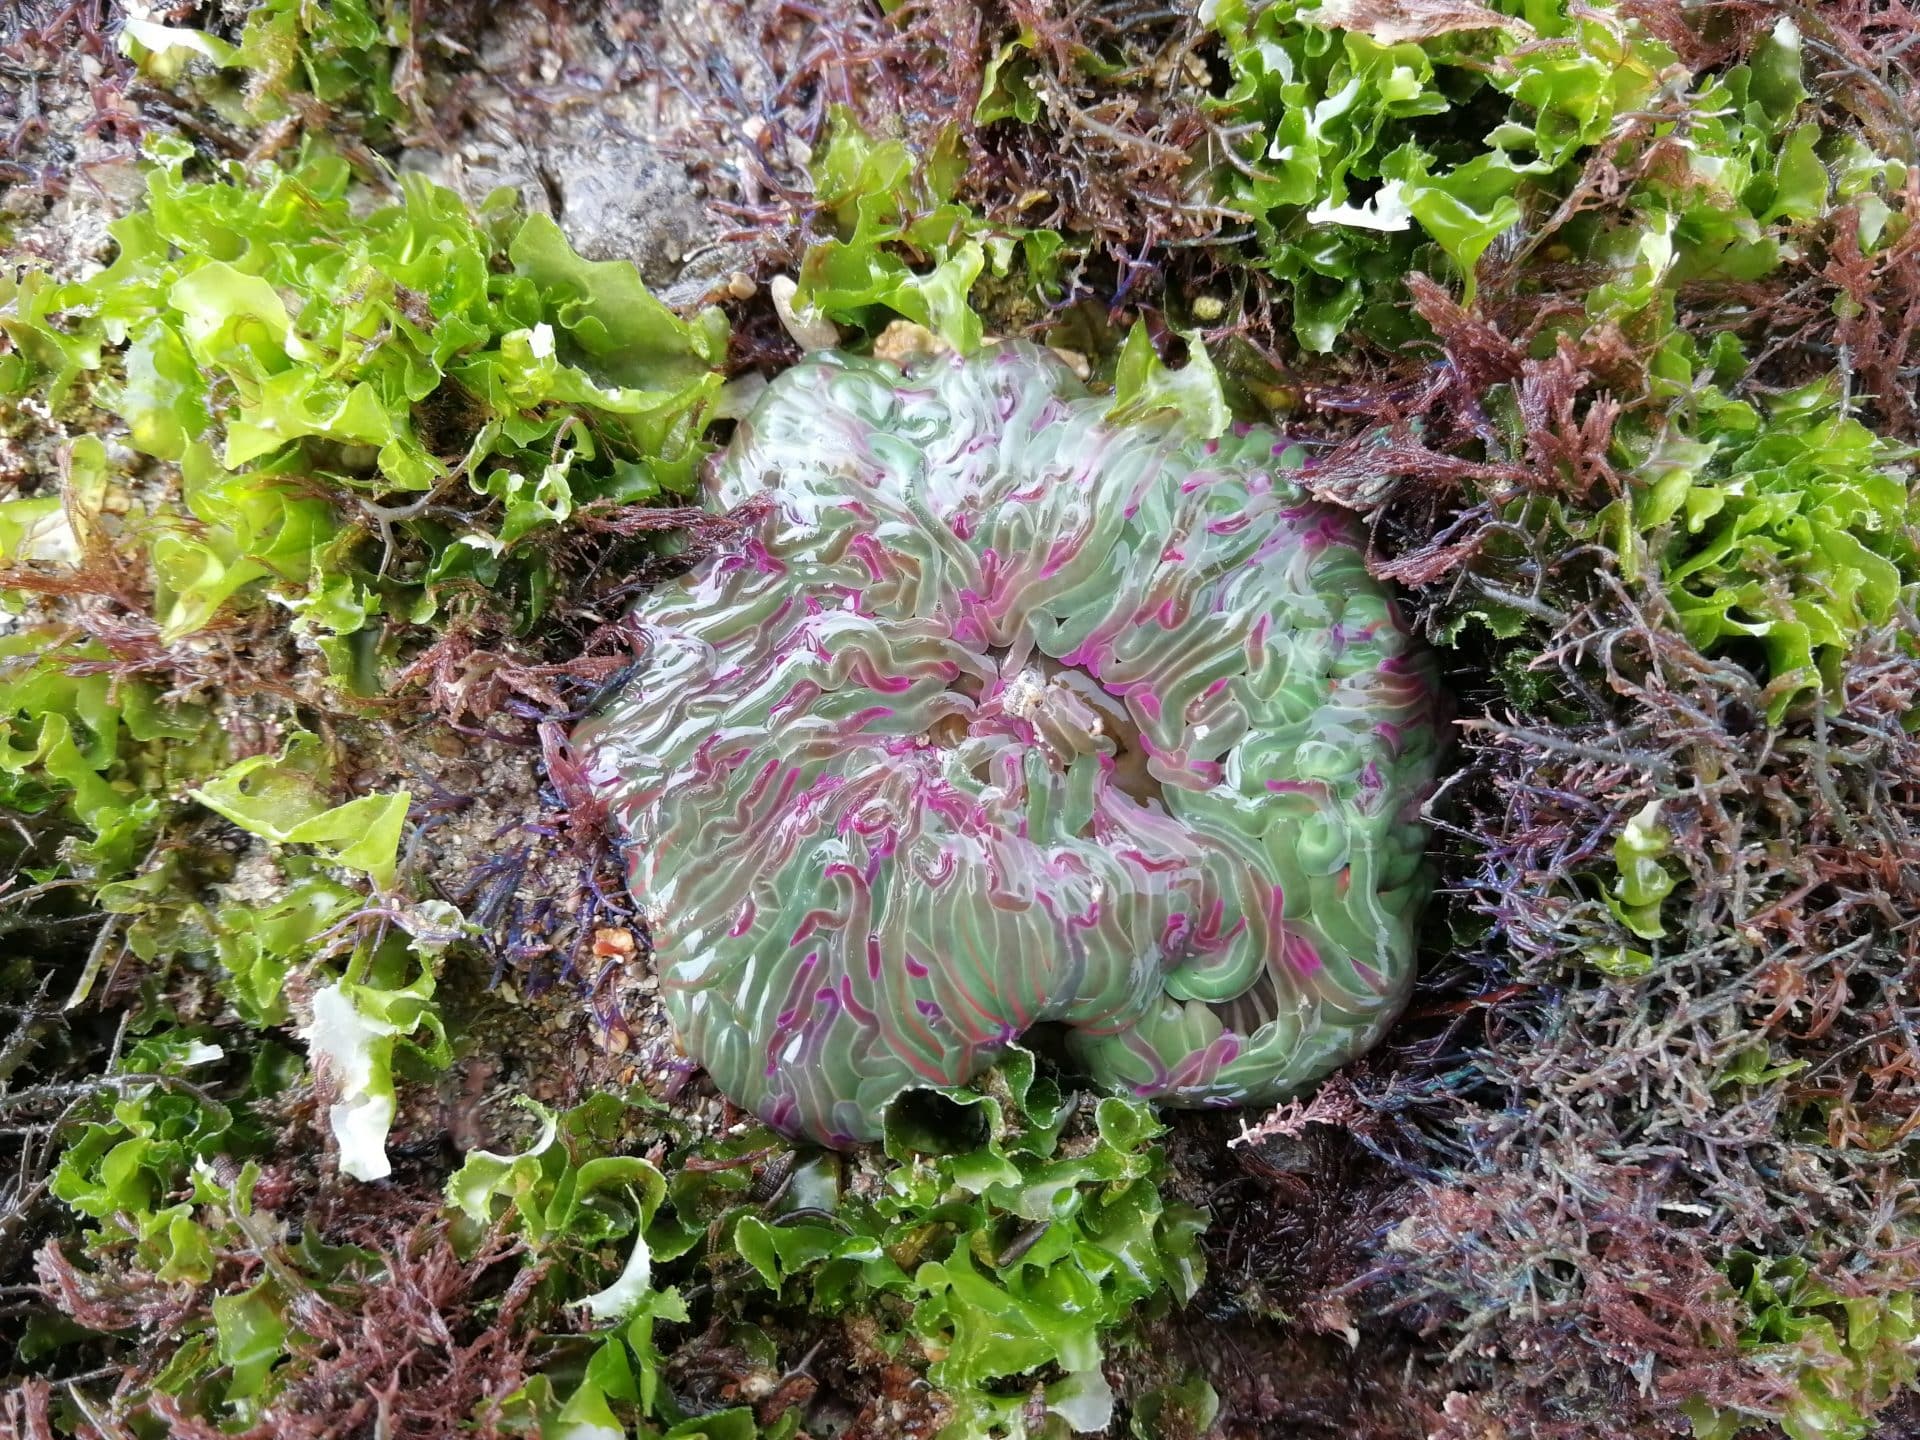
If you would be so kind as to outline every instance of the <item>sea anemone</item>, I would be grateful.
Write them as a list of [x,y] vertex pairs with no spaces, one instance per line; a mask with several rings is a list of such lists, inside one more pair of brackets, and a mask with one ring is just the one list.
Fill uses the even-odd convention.
[[647,652],[638,678],[573,738],[629,856],[631,888],[649,917],[670,1018],[723,1093],[779,1128],[839,1147],[878,1136],[886,1105],[906,1089],[965,1083],[1033,1025],[1060,1027],[1070,1064],[1096,1083],[1179,1105],[1266,1103],[1295,1090],[1371,1045],[1397,1011],[1413,978],[1413,927],[1425,890],[1420,802],[1431,781],[1437,740],[1433,676],[1382,585],[1369,577],[1351,517],[1304,495],[1298,453],[1268,430],[1200,440],[1168,416],[1118,426],[1062,365],[1030,346],[908,367],[826,352],[775,379],[716,468],[711,499],[745,520],[739,541],[644,601],[633,619]]

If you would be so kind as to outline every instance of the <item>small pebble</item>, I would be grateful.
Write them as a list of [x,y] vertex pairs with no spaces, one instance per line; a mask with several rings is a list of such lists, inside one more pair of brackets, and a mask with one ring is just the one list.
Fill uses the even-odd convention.
[[601,958],[629,957],[635,952],[636,942],[631,932],[625,929],[602,928],[595,931],[592,953]]
[[926,327],[910,320],[898,319],[887,325],[874,342],[873,351],[875,358],[902,365],[917,359],[931,358],[950,353],[953,347]]

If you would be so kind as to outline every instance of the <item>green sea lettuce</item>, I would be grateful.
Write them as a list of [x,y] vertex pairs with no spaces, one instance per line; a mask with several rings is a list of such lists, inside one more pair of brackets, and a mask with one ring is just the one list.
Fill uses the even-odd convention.
[[1684,364],[1666,378],[1683,408],[1638,447],[1640,482],[1629,502],[1617,503],[1605,523],[1622,527],[1616,542],[1629,574],[1636,574],[1644,544],[1689,641],[1707,650],[1743,642],[1761,647],[1770,679],[1769,717],[1778,720],[1799,695],[1832,687],[1845,656],[1863,629],[1889,623],[1903,597],[1920,578],[1920,552],[1908,527],[1911,458],[1849,414],[1833,381],[1818,381],[1755,404],[1732,398],[1713,385],[1692,386],[1693,364]]
[[0,282],[0,330],[13,344],[17,386],[37,386],[58,406],[84,398],[119,415],[136,450],[178,468],[178,496],[149,515],[155,618],[167,643],[204,629],[223,609],[271,594],[289,607],[347,689],[376,694],[399,629],[432,619],[456,594],[486,589],[517,603],[523,623],[537,616],[550,585],[545,544],[580,505],[646,501],[689,488],[720,387],[728,326],[716,309],[682,320],[647,294],[631,264],[585,262],[546,217],[519,217],[501,196],[476,215],[454,194],[417,176],[400,176],[393,200],[368,209],[347,161],[313,144],[291,166],[252,173],[230,164],[207,179],[184,141],[153,140],[146,205],[111,226],[118,252],[101,273],[59,283],[36,271]]

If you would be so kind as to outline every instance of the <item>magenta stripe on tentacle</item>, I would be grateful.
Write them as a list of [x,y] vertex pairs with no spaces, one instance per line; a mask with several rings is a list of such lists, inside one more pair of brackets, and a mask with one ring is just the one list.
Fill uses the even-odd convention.
[[1284,438],[1242,426],[1220,441],[1187,437],[1169,417],[1116,429],[1076,379],[1039,350],[1005,344],[982,358],[940,360],[912,373],[831,353],[810,358],[772,383],[714,473],[712,501],[747,518],[742,540],[636,610],[651,666],[573,736],[622,831],[632,886],[654,915],[663,995],[687,1047],[728,1095],[782,1129],[836,1145],[875,1138],[886,1099],[909,1087],[968,1080],[1034,1021],[1061,1021],[1076,1065],[1097,1083],[1182,1105],[1262,1103],[1287,1095],[1372,1042],[1402,1002],[1411,976],[1423,797],[1432,782],[1437,735],[1432,670],[1385,589],[1365,573],[1361,536],[1347,515],[1308,499],[1289,470]]

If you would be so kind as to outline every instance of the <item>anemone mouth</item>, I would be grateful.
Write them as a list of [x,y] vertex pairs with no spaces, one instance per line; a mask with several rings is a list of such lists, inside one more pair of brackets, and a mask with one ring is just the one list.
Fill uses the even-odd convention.
[[1284,998],[1280,980],[1270,963],[1260,966],[1252,983],[1238,995],[1229,1000],[1208,1003],[1208,1009],[1221,1023],[1224,1029],[1244,1037],[1254,1035],[1279,1016]]
[[988,674],[964,673],[949,684],[949,691],[965,700],[964,707],[941,714],[923,733],[927,744],[951,751],[976,734],[1006,734],[1010,720],[1029,735],[1056,770],[1064,770],[1080,755],[1104,756],[1105,783],[1143,808],[1159,814],[1168,813],[1163,786],[1150,770],[1150,753],[1138,723],[1125,702],[1085,667],[1072,665],[1028,647],[992,646],[977,652],[990,668]]

